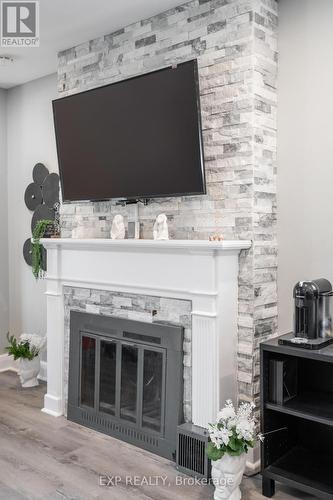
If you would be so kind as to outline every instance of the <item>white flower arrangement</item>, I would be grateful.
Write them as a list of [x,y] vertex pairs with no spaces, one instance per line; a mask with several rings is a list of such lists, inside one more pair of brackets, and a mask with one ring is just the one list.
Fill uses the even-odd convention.
[[238,410],[236,411],[231,400],[227,400],[224,408],[218,413],[216,423],[209,425],[210,442],[207,451],[208,457],[212,460],[219,460],[226,453],[232,456],[238,456],[247,452],[249,448],[253,448],[257,439],[263,440],[262,435],[256,432],[256,422],[253,413],[255,407],[254,403],[241,403]]

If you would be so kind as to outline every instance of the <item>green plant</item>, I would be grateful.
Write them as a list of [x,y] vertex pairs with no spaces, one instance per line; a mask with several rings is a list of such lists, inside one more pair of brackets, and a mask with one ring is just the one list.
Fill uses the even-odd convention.
[[32,235],[32,272],[37,280],[40,276],[42,268],[42,246],[40,243],[40,239],[45,235],[46,229],[50,226],[54,226],[54,221],[44,219],[39,221],[36,225]]
[[35,349],[31,349],[29,340],[18,342],[16,338],[12,335],[11,337],[7,332],[7,339],[10,345],[6,347],[8,354],[13,356],[15,361],[16,360],[21,358],[30,360],[34,359],[39,353]]

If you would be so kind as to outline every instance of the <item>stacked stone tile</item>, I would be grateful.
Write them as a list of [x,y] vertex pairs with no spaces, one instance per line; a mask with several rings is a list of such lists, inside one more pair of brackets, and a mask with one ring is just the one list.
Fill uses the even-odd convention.
[[[212,232],[222,232],[226,239],[253,239],[253,249],[242,254],[239,280],[238,363],[239,394],[241,399],[252,399],[258,396],[258,342],[275,332],[277,325],[277,301],[276,284],[277,262],[276,227],[276,92],[277,54],[277,4],[275,0],[195,0],[148,19],[135,23],[116,32],[59,53],[58,90],[61,97],[195,58],[198,60],[200,86],[207,192],[206,196],[159,199],[139,208],[139,215],[142,226],[142,237],[151,238],[154,219],[161,212],[167,213],[172,239],[207,239]],[[77,215],[83,216],[87,224],[92,218],[100,223],[101,235],[109,237],[111,221],[116,212],[128,217],[130,208],[119,208],[111,201],[102,203],[72,204],[62,206],[62,235],[69,238]]]
[[192,410],[192,376],[191,361],[192,325],[191,314],[192,306],[191,301],[148,296],[106,291],[72,287],[64,287],[65,322],[64,357],[65,378],[64,382],[65,394],[65,408],[67,408],[69,354],[70,320],[70,311],[74,310],[88,313],[104,315],[146,322],[166,322],[184,326],[184,341],[183,346],[184,356],[183,360],[184,370],[184,397],[183,401],[184,409],[184,417],[186,422],[191,422]]

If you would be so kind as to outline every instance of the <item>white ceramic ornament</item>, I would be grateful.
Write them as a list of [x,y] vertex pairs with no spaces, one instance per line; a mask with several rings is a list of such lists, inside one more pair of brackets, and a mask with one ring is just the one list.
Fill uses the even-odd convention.
[[118,214],[114,217],[112,224],[111,231],[111,239],[115,240],[118,239],[124,239],[125,237],[125,230],[124,219],[122,215]]
[[157,216],[154,226],[153,230],[153,234],[154,240],[169,240],[169,234],[167,221],[167,217],[165,214],[161,214]]

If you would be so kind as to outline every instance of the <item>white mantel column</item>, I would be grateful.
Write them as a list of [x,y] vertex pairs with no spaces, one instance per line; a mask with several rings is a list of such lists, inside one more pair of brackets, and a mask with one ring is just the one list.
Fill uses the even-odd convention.
[[[63,382],[64,352],[64,308],[62,284],[61,279],[57,280],[48,280],[46,293],[47,301],[47,393],[44,398],[44,407],[41,411],[56,417],[64,414]],[[54,276],[60,276],[60,268],[61,264],[60,253],[61,251],[59,247],[49,248],[47,257],[48,267],[48,272]]]

